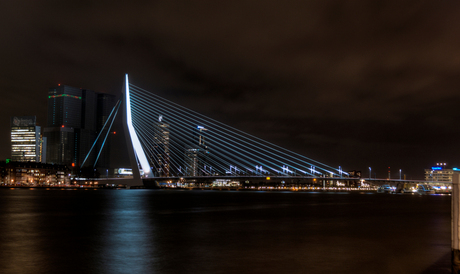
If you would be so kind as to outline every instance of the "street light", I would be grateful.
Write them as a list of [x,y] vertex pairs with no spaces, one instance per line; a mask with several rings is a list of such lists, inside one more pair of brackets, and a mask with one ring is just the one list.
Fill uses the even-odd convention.
[[369,179],[371,179],[371,167],[369,167]]
[[401,181],[401,169],[399,169],[400,179]]

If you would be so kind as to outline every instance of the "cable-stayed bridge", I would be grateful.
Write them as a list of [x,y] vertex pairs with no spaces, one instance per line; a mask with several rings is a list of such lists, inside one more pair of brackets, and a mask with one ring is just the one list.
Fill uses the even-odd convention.
[[[95,143],[101,138],[104,145],[108,135],[121,106],[127,149],[133,174],[131,185],[154,184],[161,182],[184,182],[189,181],[208,184],[213,181],[236,180],[248,182],[252,180],[261,182],[271,180],[272,185],[283,183],[287,180],[295,184],[301,181],[305,184],[327,186],[365,186],[389,183],[387,179],[363,179],[351,176],[340,167],[335,168],[261,139],[170,101],[129,82],[128,74],[125,79],[122,91],[122,98],[114,107],[104,126],[108,131],[101,131]],[[395,183],[421,183],[422,181],[391,180]],[[105,136],[101,136],[102,132],[106,132]],[[96,160],[94,167],[100,154],[100,150]]]
[[246,133],[242,131],[186,108],[130,83],[126,74],[123,90],[123,123],[125,128],[129,153],[134,176],[140,178],[157,178],[240,177],[257,176],[316,177],[348,177],[348,173],[342,171],[340,167],[334,168]]

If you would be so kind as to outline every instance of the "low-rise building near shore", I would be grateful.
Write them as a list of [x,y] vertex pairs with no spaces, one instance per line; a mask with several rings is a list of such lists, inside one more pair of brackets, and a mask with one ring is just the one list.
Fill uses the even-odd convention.
[[425,169],[425,181],[444,182],[452,182],[452,179],[454,171],[460,171],[460,169],[455,167],[453,168],[446,168],[446,163],[439,163],[436,165],[429,169]]
[[0,185],[5,186],[61,186],[70,185],[70,171],[68,167],[64,165],[45,164],[34,162],[17,162],[10,161],[6,162],[0,162]]

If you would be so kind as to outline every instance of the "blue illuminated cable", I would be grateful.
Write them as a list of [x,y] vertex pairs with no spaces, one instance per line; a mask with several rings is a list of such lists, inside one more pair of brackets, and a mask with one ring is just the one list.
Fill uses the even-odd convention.
[[[242,154],[244,158],[244,156],[248,157],[246,155]],[[257,163],[257,162],[256,161],[256,163]]]
[[[141,136],[147,138],[153,142],[155,142],[154,141],[151,136],[145,133],[143,128],[138,125],[136,120],[135,123],[135,127],[137,127],[141,132]],[[153,153],[149,147],[150,146],[144,145],[149,151],[150,155],[153,154],[153,157],[150,158],[154,158],[158,159],[158,157],[155,155],[164,154],[164,151],[159,151],[155,149],[155,150]],[[174,169],[174,167],[178,168],[179,167],[176,162],[177,161],[171,160],[173,167]],[[161,169],[161,166],[160,166],[155,163],[152,163],[156,166],[154,167],[159,166]],[[156,161],[160,162],[158,160]],[[172,153],[174,153],[173,151]]]
[[116,104],[112,110],[103,127],[99,133],[95,141],[89,151],[83,162],[80,167],[83,167],[84,164],[88,158],[92,150],[96,144],[100,136],[103,131],[103,130],[107,124],[114,111],[116,107],[120,102],[120,100],[118,100]]
[[[163,168],[163,167],[159,165],[159,159],[158,155],[164,155],[164,151],[159,151],[158,149],[154,149],[154,151],[152,151],[151,146],[149,146],[147,141],[143,140],[141,141],[145,144],[142,146],[148,149],[149,157],[154,159],[153,163],[156,169],[159,167],[159,168]],[[135,128],[142,131],[142,133],[140,136],[142,138],[147,138],[152,142],[157,143],[154,141],[154,137],[153,137],[147,133],[144,132],[144,128],[137,123],[137,117],[132,121],[135,122]],[[135,111],[132,114],[137,115]],[[135,109],[135,106],[131,106],[134,107]],[[144,124],[146,123],[141,123]],[[141,133],[141,132],[137,132],[140,133]]]
[[[137,111],[137,107],[135,106],[133,106],[133,108],[135,111],[136,113]],[[175,149],[175,147],[171,147],[171,150],[174,151]],[[170,139],[170,142],[171,140],[173,144],[174,142],[174,141]],[[146,114],[146,119],[148,116],[148,114]],[[189,142],[189,147],[191,145]]]
[[[250,168],[246,168],[248,167],[243,165],[244,169],[243,167],[243,170],[249,169]],[[240,166],[240,171],[242,168],[241,167],[241,163],[239,164]],[[207,159],[210,160],[211,160],[211,158]],[[263,164],[266,165],[266,163]],[[234,165],[236,164],[231,164]],[[228,163],[227,162],[227,164],[228,164]]]
[[[151,140],[153,141],[154,138],[150,137]],[[141,128],[143,127],[138,126]],[[136,108],[135,105],[134,108]],[[146,135],[148,135],[147,133]],[[147,118],[147,115],[146,116]],[[144,131],[144,133],[145,133],[145,132]],[[174,151],[174,148],[173,149]]]
[[[278,172],[278,170],[274,169],[274,170]],[[305,173],[304,170],[303,172]],[[298,169],[297,167],[296,169]],[[251,145],[252,145],[252,144],[251,143]],[[295,167],[294,166],[294,168],[295,168]],[[300,170],[300,169],[299,168],[299,170]],[[283,173],[283,172],[282,171],[282,173]]]
[[[237,142],[235,140],[231,140],[227,138],[226,137],[219,134],[217,134],[217,135],[233,142]],[[299,168],[294,167],[292,168],[298,169],[298,170],[303,172],[306,173],[305,171],[299,169]],[[245,146],[245,147],[254,151],[254,149],[250,148],[249,148]],[[263,158],[259,157],[257,158],[262,158],[260,159],[264,160]],[[172,112],[171,115],[177,114],[175,113],[173,114]],[[253,146],[253,144],[249,144],[252,146]],[[234,147],[239,149],[239,148],[234,146]],[[246,152],[247,154],[247,151],[243,151]],[[270,151],[269,153],[271,153]],[[289,159],[288,161],[290,161]]]
[[[161,162],[159,157],[160,153],[156,148],[149,145],[148,140],[145,140],[145,135],[143,139],[139,138],[142,146],[143,146],[145,151],[146,149],[148,153],[148,158],[152,164],[152,168],[154,168],[156,173],[159,170],[163,170],[163,166],[160,165],[160,161]],[[136,129],[136,131],[140,138],[142,136],[140,130],[143,130],[141,129]],[[133,121],[133,125],[135,128],[138,126],[137,125],[134,119]],[[149,137],[147,136],[147,138],[151,138]]]
[[[156,157],[154,152],[152,154],[151,147],[147,145],[149,143],[142,138],[141,138],[142,136],[139,131],[139,127],[137,131],[136,131],[136,135],[137,134],[142,147],[143,147],[144,151],[144,152],[148,154],[149,158]],[[136,121],[134,118],[134,116],[132,116],[132,118],[133,128],[136,130]],[[157,167],[156,161],[150,161],[151,163],[155,168],[156,171]],[[132,107],[132,114],[134,114]],[[151,155],[153,154],[154,156]]]
[[[110,131],[112,127],[113,123],[118,112],[118,110],[120,106],[120,104],[117,104],[118,106],[109,127],[107,131],[107,133],[105,137],[103,142],[96,159],[93,165],[93,169],[95,167],[98,160],[105,144],[107,138],[110,133]],[[110,120],[110,116],[107,120],[107,121]],[[102,130],[101,131],[102,133]]]
[[[206,121],[202,118],[197,117],[193,115],[196,119],[200,119],[200,121],[196,120],[194,121],[197,123],[199,123],[204,121]],[[285,158],[266,150],[263,151],[266,151],[267,153],[271,153],[277,157]],[[237,135],[243,137],[246,139],[252,142],[254,142],[254,140],[249,139],[246,137],[239,134]],[[303,162],[302,160],[296,159],[292,156],[292,155],[284,154],[290,157],[295,159],[296,161],[300,161]],[[318,168],[330,173],[330,171],[322,168],[323,167],[318,166]],[[225,130],[226,131],[230,130],[222,127],[223,126],[216,125],[220,128]],[[259,145],[263,145],[269,149],[274,149],[266,146],[266,145],[258,143]],[[174,107],[171,107],[182,112],[184,112],[184,110],[178,109]],[[242,142],[244,142],[251,145],[255,145],[253,144],[251,144],[245,141]],[[220,124],[224,125],[226,124],[223,124],[219,122]],[[237,140],[240,142],[243,140]],[[174,113],[177,115],[177,112]],[[285,159],[283,160],[287,160],[289,159]],[[149,100],[148,97],[147,100]],[[307,163],[310,164],[312,163]],[[302,163],[301,165],[303,166]],[[212,122],[211,124],[213,124]],[[231,128],[230,126],[229,128]],[[232,133],[234,133],[233,131]]]
[[[297,167],[294,167],[290,166],[293,168],[296,170],[297,170],[306,174],[307,174],[307,172]],[[330,173],[332,172],[328,171],[326,171]],[[307,167],[306,167],[307,169],[309,168]],[[292,172],[293,171],[289,172],[292,173]],[[302,163],[301,165],[303,166]],[[251,145],[253,145],[252,143]],[[289,161],[291,161],[290,159]],[[285,164],[287,164],[286,162]],[[287,166],[289,166],[288,164]],[[320,166],[319,168],[321,168]],[[316,170],[315,172],[317,172]]]
[[[132,107],[136,110],[134,111],[138,111],[137,107],[135,106]],[[194,146],[192,144],[188,143],[189,146]],[[173,139],[171,139],[169,140],[173,142]],[[174,150],[174,147],[170,148],[173,150]],[[148,117],[148,114],[146,114],[146,117]],[[215,162],[214,162],[215,164],[217,163]],[[185,132],[184,135],[186,134]],[[207,159],[210,160],[212,159]]]
[[[175,150],[174,147],[171,147],[171,153],[174,154],[175,154]],[[149,138],[149,139],[153,141],[152,137],[151,136],[147,138]],[[159,154],[160,153],[164,153],[162,152],[157,152],[159,151],[155,152],[158,153]],[[142,127],[139,127],[139,129],[142,129]],[[176,166],[177,170],[178,168],[177,167],[179,166]],[[170,158],[173,159],[174,159],[175,158]],[[175,160],[171,160],[173,161]]]
[[[333,168],[315,160],[311,159],[307,157],[291,151],[276,145],[268,142],[264,140],[241,131],[232,127],[228,126],[230,128],[238,132],[240,132],[253,138],[262,142],[261,145],[267,146],[267,145],[263,143],[267,143],[275,147],[284,151],[283,151],[275,150],[279,153],[282,153],[286,155],[285,151],[287,151],[302,158],[307,159],[318,164],[326,167],[333,170],[338,171],[338,169]],[[188,109],[168,100],[161,97],[134,85],[131,85],[135,88],[140,91],[146,92],[150,95],[160,99],[161,100],[165,101],[173,105],[176,105],[191,112],[201,116],[205,116],[204,115]],[[222,123],[215,120],[207,117],[210,121],[213,121],[219,124],[223,124]],[[324,169],[319,166],[317,167],[320,168],[330,173],[331,172],[326,169]],[[249,138],[245,136],[244,136],[240,136],[244,138]],[[274,149],[275,151],[274,147],[269,149]],[[290,156],[288,153],[287,155]]]

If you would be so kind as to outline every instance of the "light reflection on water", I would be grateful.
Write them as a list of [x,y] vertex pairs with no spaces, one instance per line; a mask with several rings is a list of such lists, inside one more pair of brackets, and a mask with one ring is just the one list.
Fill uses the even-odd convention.
[[421,195],[370,195],[362,193],[304,192],[250,192],[134,190],[65,191],[16,189],[12,191],[0,188],[0,273],[255,273],[327,273],[331,272],[354,273],[449,273],[450,237],[450,196]]
[[150,266],[155,264],[156,259],[155,240],[155,224],[149,216],[148,208],[145,208],[145,204],[136,196],[128,195],[123,191],[114,191],[111,201],[105,204],[103,215],[103,230],[98,255],[98,266],[97,273],[116,273],[128,270],[132,273],[149,273],[151,269]]

